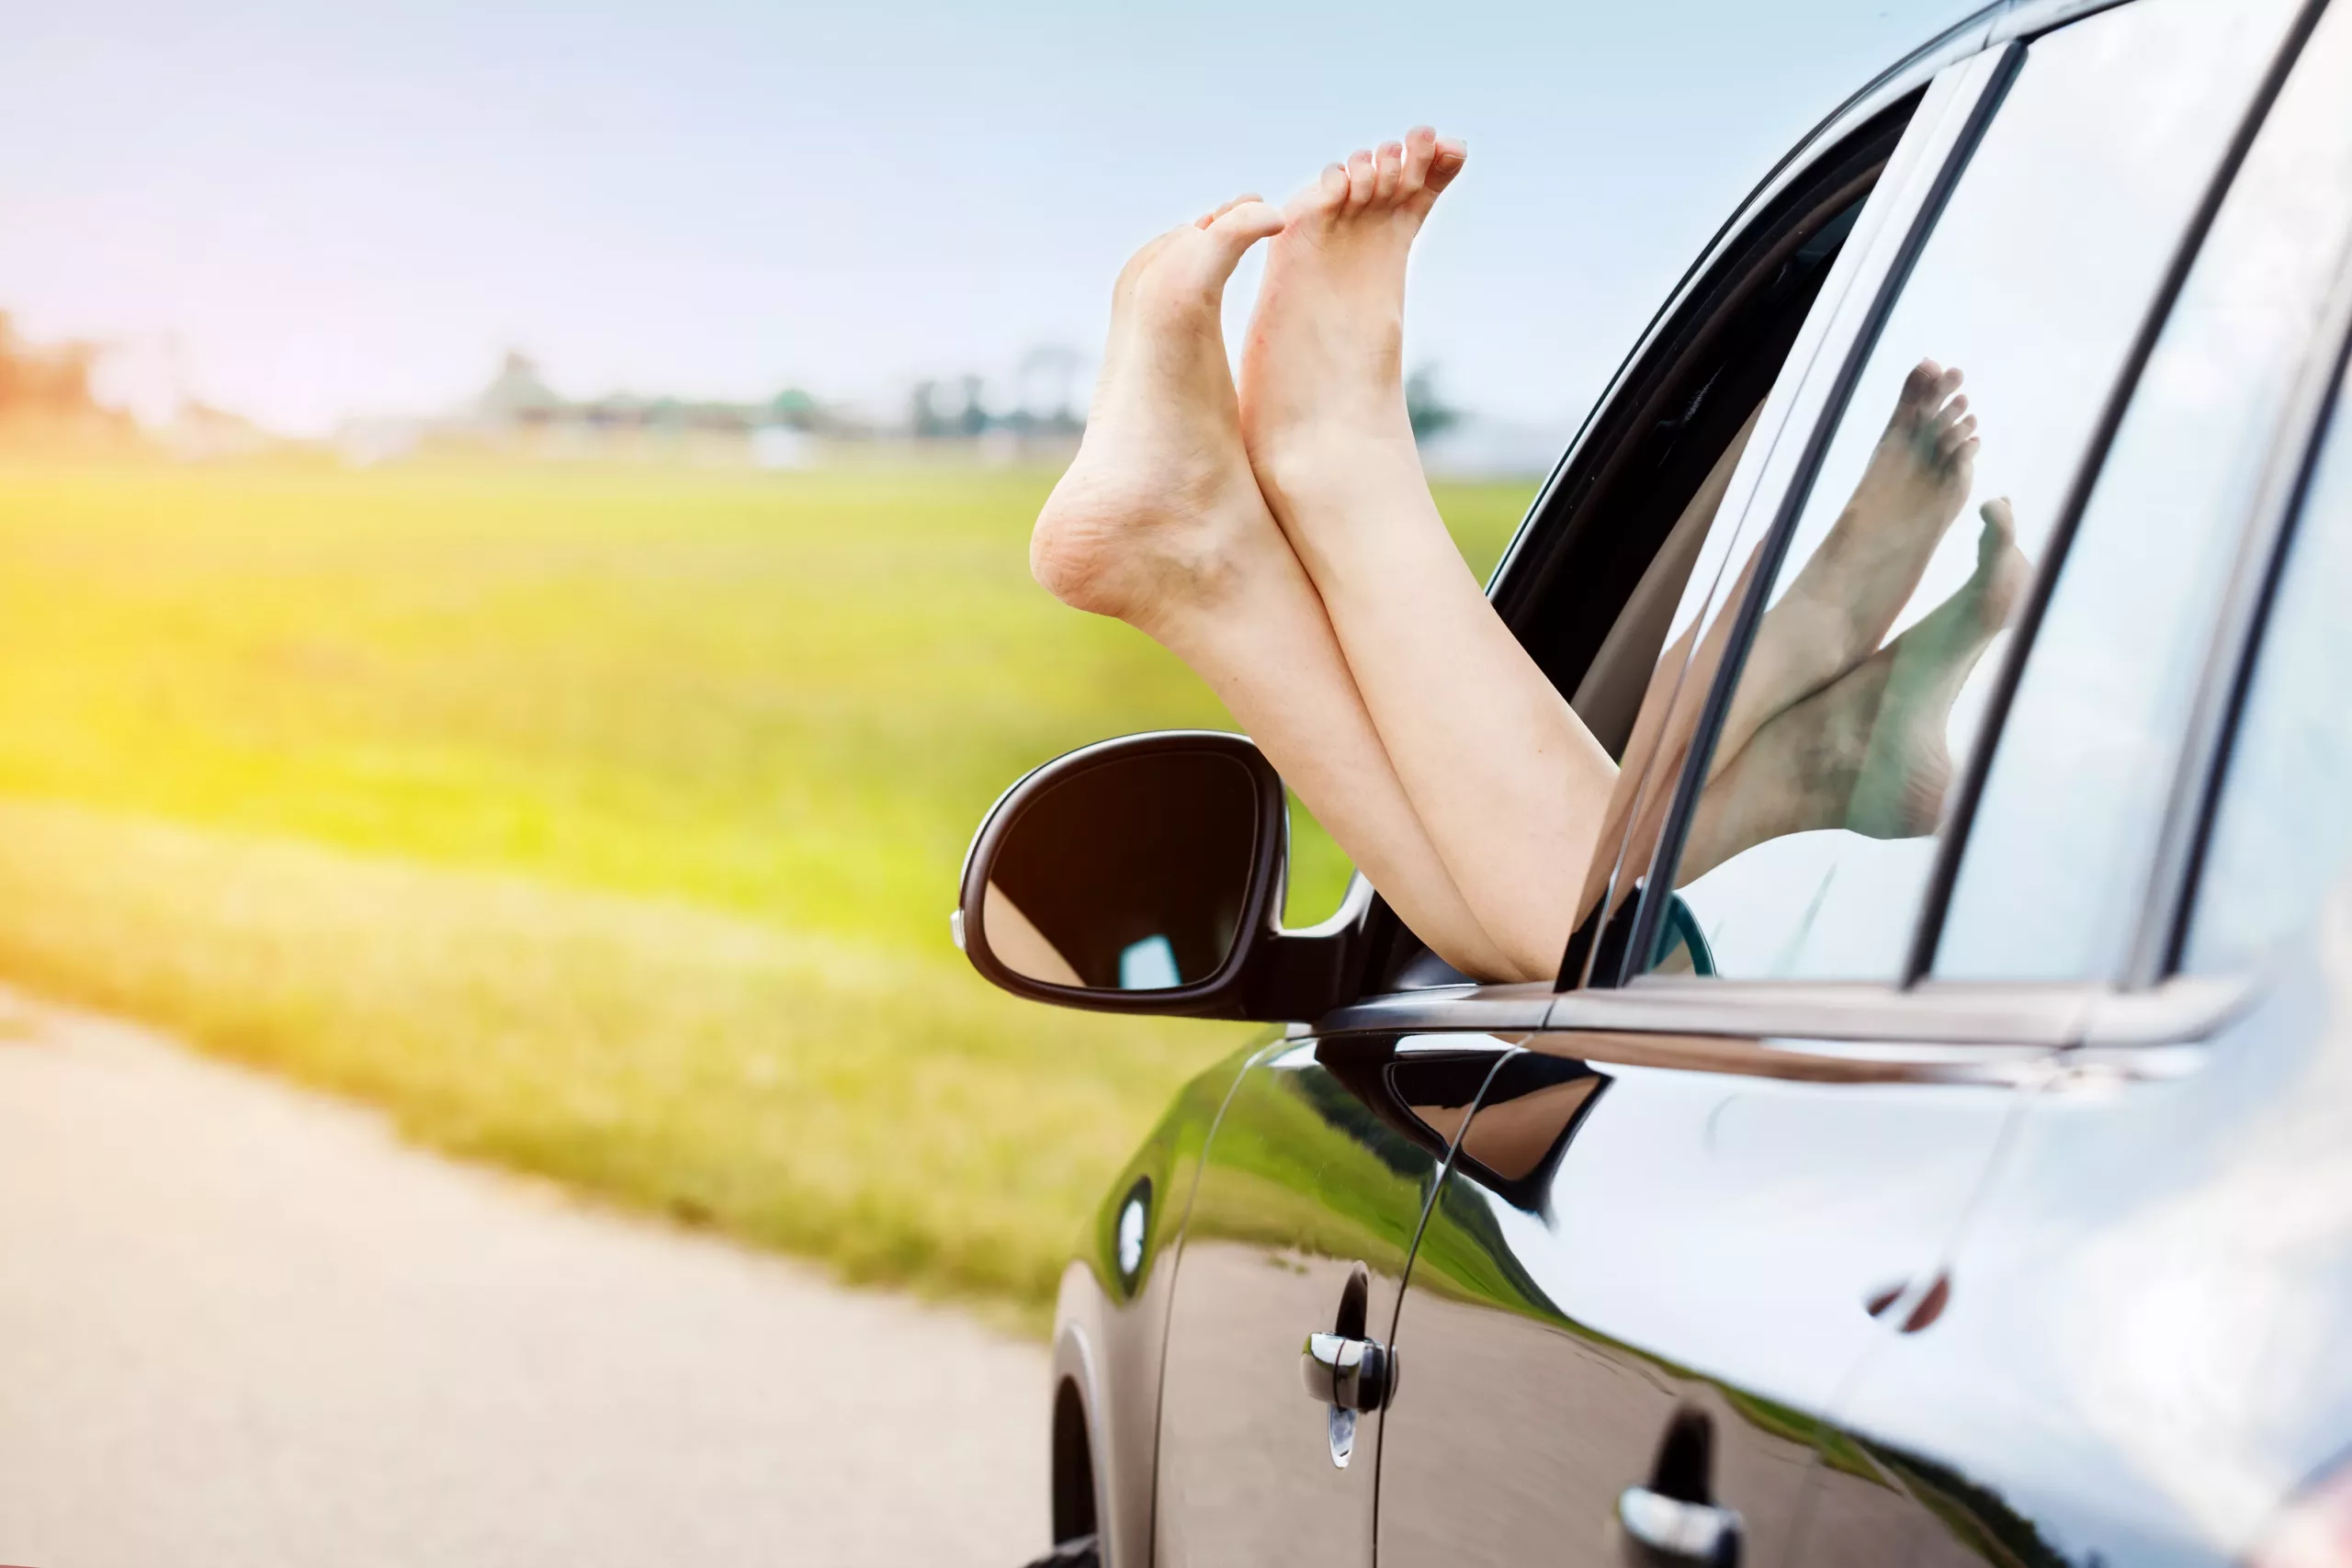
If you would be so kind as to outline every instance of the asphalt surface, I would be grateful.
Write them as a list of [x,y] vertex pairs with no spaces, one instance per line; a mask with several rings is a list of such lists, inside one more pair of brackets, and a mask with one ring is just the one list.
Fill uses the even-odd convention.
[[1044,1546],[1048,1409],[1046,1352],[953,1314],[888,1295],[845,1292],[794,1263],[588,1209],[548,1188],[447,1163],[401,1145],[379,1118],[193,1055],[143,1032],[0,994],[0,1562],[48,1568],[390,1568],[695,1564],[1019,1564]]

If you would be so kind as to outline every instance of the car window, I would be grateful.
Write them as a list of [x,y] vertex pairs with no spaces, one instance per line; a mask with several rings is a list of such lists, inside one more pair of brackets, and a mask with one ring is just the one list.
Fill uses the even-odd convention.
[[1711,746],[1671,882],[1678,897],[1650,957],[1655,969],[1759,977],[1894,979],[1905,967],[1952,778],[1977,730],[1996,659],[1987,656],[2023,597],[2095,425],[2182,230],[2209,184],[2286,22],[2287,0],[2226,7],[2194,0],[2144,0],[2050,33],[2029,47],[1868,354],[1778,561],[1752,556],[1747,572],[1771,571],[1770,592]]
[[2206,974],[2248,967],[2278,942],[2310,924],[2352,854],[2352,698],[2345,683],[2352,666],[2352,618],[2343,614],[2345,585],[2352,582],[2352,434],[2339,386],[2333,431],[2319,457],[2300,521],[2287,550],[2229,759],[2183,956],[2185,969]]
[[2342,113],[2341,85],[2352,57],[2352,19],[2335,17],[2315,35],[2255,139],[2168,316],[2111,446],[2042,618],[1980,796],[1932,968],[1951,978],[2099,979],[2120,974],[2150,893],[2149,870],[2243,528],[2269,461],[2283,405],[2312,350],[2346,241],[2352,174],[2352,127]]

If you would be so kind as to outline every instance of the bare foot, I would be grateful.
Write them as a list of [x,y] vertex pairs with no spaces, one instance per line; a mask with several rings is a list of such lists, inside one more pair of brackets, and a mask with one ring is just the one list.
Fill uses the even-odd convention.
[[1847,643],[1856,660],[1873,652],[1917,587],[1928,561],[1967,500],[1973,480],[1973,458],[1981,446],[1966,398],[1959,393],[1963,373],[1928,360],[1914,367],[1905,380],[1892,415],[1845,509],[1791,590],[1845,611],[1850,624]]
[[1871,838],[1904,838],[1933,832],[1939,821],[1951,773],[1947,731],[1951,705],[1986,648],[2007,624],[2030,579],[2030,566],[2016,544],[2012,504],[2002,497],[1984,503],[1975,570],[1962,586],[1889,646],[1887,671],[1870,742],[1847,807],[1846,826]]
[[1986,648],[2006,625],[2030,577],[2030,565],[2016,545],[2011,504],[2002,498],[1984,504],[1976,568],[1968,581],[1926,617],[1849,672],[1770,719],[1734,761],[1713,777],[1701,799],[1677,881],[1685,884],[1751,846],[1785,834],[1838,826],[1881,840],[1920,836],[1937,829],[1952,773],[1947,734],[1951,706]]
[[1405,139],[1329,166],[1285,208],[1286,227],[1273,243],[1242,356],[1241,416],[1250,458],[1277,515],[1291,528],[1299,493],[1350,480],[1392,483],[1383,457],[1410,466],[1414,484],[1420,481],[1401,376],[1403,300],[1408,249],[1440,193],[1461,172],[1467,150],[1420,127]]
[[1829,532],[1760,625],[1716,754],[1718,773],[1772,716],[1817,691],[1873,655],[1917,587],[1928,561],[1968,498],[1979,440],[1966,398],[1958,394],[1962,373],[1924,360],[1908,374],[1889,421],[1851,497]]
[[1032,533],[1031,565],[1036,580],[1068,605],[1129,621],[1148,632],[1167,615],[1216,595],[1257,548],[1283,547],[1249,465],[1221,327],[1222,291],[1248,247],[1283,228],[1283,214],[1255,197],[1245,197],[1145,244],[1126,264],[1115,284],[1110,336],[1080,451],[1048,499]]

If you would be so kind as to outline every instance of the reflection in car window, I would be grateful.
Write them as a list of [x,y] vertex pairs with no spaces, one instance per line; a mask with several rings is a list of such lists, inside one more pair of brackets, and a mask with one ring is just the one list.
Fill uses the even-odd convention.
[[1894,978],[1904,969],[1954,768],[1975,734],[1995,663],[1984,657],[2017,606],[2171,249],[2217,164],[2286,20],[2287,0],[2223,8],[2191,0],[2146,0],[2064,28],[2035,42],[1950,199],[1865,365],[1789,544],[1715,743],[1674,879],[1688,920],[1666,924],[1655,967],[1688,973],[1694,967],[1677,924],[1700,931],[1718,973],[1732,977]]
[[1978,805],[1932,969],[1952,978],[2097,979],[2120,973],[2148,892],[2148,869],[2242,528],[2268,460],[2283,401],[2311,351],[2346,239],[2343,192],[2352,186],[2352,125],[2343,114],[2341,85],[2352,54],[2352,25],[2331,20],[2313,39],[2249,150],[2166,321],[2104,464],[2037,634]]
[[2321,458],[2288,555],[2231,752],[2184,956],[2184,968],[2205,973],[2245,968],[2277,942],[2310,923],[2352,854],[2352,699],[2345,681],[2352,667],[2352,618],[2344,614],[2344,592],[2352,577],[2352,445],[2339,388],[2335,430]]

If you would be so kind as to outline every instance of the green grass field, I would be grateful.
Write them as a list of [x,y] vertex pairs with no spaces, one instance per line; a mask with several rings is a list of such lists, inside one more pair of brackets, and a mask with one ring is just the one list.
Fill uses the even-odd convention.
[[[1027,580],[1024,536],[1051,475],[932,471],[752,476],[616,469],[13,469],[0,484],[0,976],[176,1029],[205,1048],[386,1107],[419,1142],[553,1176],[625,1203],[830,1260],[847,1275],[981,1297],[1035,1322],[1083,1216],[1177,1084],[1247,1034],[1234,1026],[1105,1019],[1012,1002],[977,980],[946,939],[956,865],[981,812],[1021,771],[1071,746],[1135,728],[1230,722],[1182,666],[1123,626],[1062,610]],[[1440,502],[1475,566],[1492,564],[1532,491],[1532,484],[1447,488]],[[1295,914],[1334,900],[1344,863],[1307,834]]]

